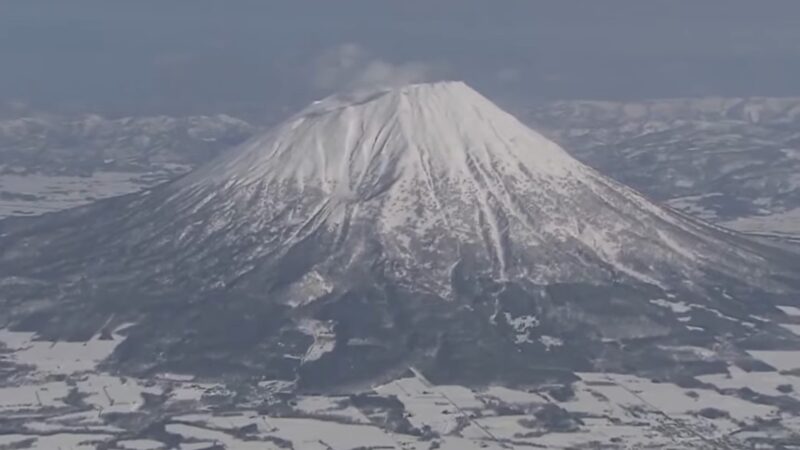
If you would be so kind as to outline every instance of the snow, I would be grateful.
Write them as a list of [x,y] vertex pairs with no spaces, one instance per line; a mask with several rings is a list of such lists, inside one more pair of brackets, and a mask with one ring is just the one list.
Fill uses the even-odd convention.
[[69,387],[63,382],[52,382],[33,386],[32,384],[20,386],[0,388],[0,411],[9,411],[37,409],[43,407],[60,407],[65,405],[62,399],[68,395],[69,391]]
[[[708,312],[722,319],[737,323],[749,328],[753,328],[757,327],[754,323],[740,320],[724,314],[718,310],[701,304],[689,304],[683,301],[677,302],[662,299],[649,300],[651,304],[671,310],[674,314],[683,314],[688,313],[694,310],[700,310]],[[692,320],[691,314],[678,317],[678,321],[686,323]],[[687,329],[702,330],[702,328],[697,327],[687,326]],[[723,293],[726,298],[731,299],[731,297]]]
[[386,396],[396,396],[403,404],[409,415],[408,419],[411,424],[420,429],[426,426],[435,432],[443,435],[448,434],[457,428],[459,417],[463,420],[466,416],[466,411],[480,409],[486,406],[471,390],[461,386],[431,385],[422,375],[415,371],[416,377],[399,379],[374,389],[376,393]]
[[[45,436],[37,436],[13,434],[0,436],[0,446],[7,445],[11,448],[22,448],[32,450],[55,450],[59,449],[80,450],[95,450],[98,446],[94,443],[108,441],[112,436],[102,434],[57,433]],[[28,441],[29,440],[35,441],[29,446],[16,447],[14,444]]]
[[302,319],[298,325],[299,330],[313,337],[314,341],[308,349],[302,359],[304,363],[318,360],[325,354],[334,350],[336,342],[336,336],[334,330],[334,324],[329,321],[322,321],[310,319]]
[[720,223],[721,225],[738,231],[748,233],[771,234],[782,236],[800,236],[800,208],[795,208],[786,211],[776,212],[765,215],[742,217],[729,221]]
[[[0,218],[15,215],[34,215],[74,207],[92,202],[98,199],[126,194],[144,189],[156,184],[143,175],[121,172],[98,171],[89,176],[47,175],[34,173],[25,175],[7,174],[0,175],[0,191],[19,198],[3,199],[0,203]],[[30,196],[36,200],[26,200],[24,196]],[[166,177],[162,175],[157,180],[161,181]]]
[[144,439],[136,439],[134,440],[130,440],[120,441],[116,444],[119,448],[127,450],[159,450],[165,447],[161,442],[157,441],[150,440]]
[[181,383],[173,387],[170,397],[170,400],[174,402],[199,402],[203,397],[205,395],[216,390],[223,389],[222,384],[206,383]]
[[13,332],[0,328],[0,342],[13,352],[10,359],[15,363],[35,366],[39,371],[55,374],[71,374],[90,371],[94,370],[99,363],[109,356],[124,338],[116,334],[116,329],[112,339],[104,340],[97,335],[87,342],[61,342],[35,341],[35,333],[19,332]]
[[713,350],[701,347],[691,346],[668,346],[664,345],[658,347],[669,351],[676,355],[683,354],[688,354],[702,360],[714,360],[719,358],[719,355]]
[[[574,161],[558,147],[528,129],[461,83],[438,83],[320,101],[271,133],[260,137],[210,166],[168,187],[177,201],[194,198],[185,211],[221,213],[195,222],[203,237],[220,230],[223,238],[235,241],[238,228],[265,239],[253,245],[253,260],[275,249],[282,250],[322,229],[353,245],[341,249],[343,270],[359,260],[369,238],[344,230],[353,224],[376,234],[387,259],[415,267],[426,288],[446,290],[465,250],[480,255],[469,263],[493,272],[496,281],[510,278],[603,280],[622,274],[660,285],[660,270],[691,283],[700,254],[709,254],[722,273],[751,270],[742,259],[704,226],[680,219]],[[529,432],[520,422],[524,415],[499,417],[491,407],[499,401],[533,409],[549,403],[583,415],[586,425],[577,434],[550,433],[530,441],[554,449],[622,436],[628,443],[653,442],[644,434],[665,423],[704,427],[712,425],[694,414],[702,408],[724,408],[736,421],[751,422],[758,417],[775,417],[776,409],[709,389],[688,390],[678,386],[621,374],[583,373],[574,386],[576,398],[560,403],[546,394],[493,387],[477,393],[463,386],[434,386],[416,371],[414,377],[391,381],[374,389],[379,394],[396,397],[405,407],[412,425],[444,434],[455,433],[466,423],[465,436],[445,436],[441,448],[481,448],[492,435],[510,439]],[[142,393],[169,393],[164,411],[193,411],[191,416],[165,417],[168,431],[204,442],[183,442],[179,448],[203,448],[217,442],[232,448],[270,448],[270,444],[233,437],[231,430],[256,423],[258,434],[291,439],[298,448],[352,448],[364,445],[394,447],[408,439],[408,448],[422,448],[408,436],[395,436],[373,424],[340,396],[297,396],[295,412],[315,417],[263,417],[251,411],[216,411],[203,397],[223,386],[195,381],[189,376],[163,373],[151,389],[139,380],[90,373],[121,341],[37,342],[34,335],[0,331],[0,338],[11,350],[14,363],[34,363],[41,374],[69,374],[95,414],[136,411],[143,405]],[[334,292],[341,281],[325,262],[311,261],[316,264],[279,294],[294,309],[293,324],[313,342],[304,354],[287,355],[307,363],[329,356],[335,345],[334,322],[303,317],[318,299]],[[0,389],[0,411],[23,413],[45,407],[61,407],[69,387],[63,382]],[[531,333],[547,315],[508,312],[498,306],[494,318],[505,317],[519,343],[534,343],[552,351],[565,344],[560,337]],[[747,325],[720,309],[675,300],[676,295],[665,294],[644,307],[650,312],[686,315],[677,319],[688,324],[698,310]],[[782,379],[795,386],[794,376],[769,373],[760,378],[731,371],[731,379],[712,375],[703,381],[725,389],[752,385],[754,390],[773,393]],[[799,352],[751,352],[782,370],[797,368]],[[677,344],[662,349],[712,361],[719,356],[707,348]],[[29,427],[53,432],[59,421],[31,422]],[[713,423],[716,431],[730,431],[736,424],[724,418]],[[131,440],[119,444],[145,448],[156,441]],[[375,343],[371,336],[351,338],[350,345]],[[279,382],[263,382],[263,389],[278,390],[287,386]],[[180,240],[194,238],[194,229],[181,229]],[[780,306],[787,315],[798,315],[800,307]],[[231,227],[235,214],[246,214],[240,227]],[[577,250],[588,250],[586,260],[575,262]],[[95,417],[81,419],[87,433]],[[781,324],[795,333],[798,325]]]
[[515,340],[517,344],[527,343],[531,342],[529,334],[532,329],[539,326],[540,322],[535,316],[525,316],[513,317],[510,313],[506,312],[504,315],[506,320],[516,333]]
[[[596,443],[618,442],[620,448],[693,448],[708,439],[743,438],[738,431],[759,419],[780,421],[788,430],[797,429],[797,419],[765,404],[752,403],[731,393],[702,388],[686,389],[670,383],[659,383],[632,375],[608,373],[579,373],[580,380],[572,384],[576,397],[562,402],[538,393],[493,386],[477,393],[465,386],[432,384],[417,370],[412,367],[413,377],[396,380],[374,389],[380,394],[395,396],[404,404],[410,423],[419,428],[429,428],[440,435],[432,439],[443,449],[457,450],[514,448],[527,446],[560,449],[594,447]],[[410,450],[430,450],[431,439],[396,433],[370,420],[348,402],[349,396],[296,396],[295,412],[299,417],[274,417],[262,415],[252,409],[216,410],[200,405],[193,405],[182,413],[178,405],[167,404],[166,431],[185,439],[174,447],[183,450],[199,450],[219,445],[232,449],[280,449],[277,439],[290,441],[294,448],[312,449],[349,448],[400,448]],[[166,443],[146,438],[133,438],[126,430],[103,424],[102,416],[108,412],[104,391],[120,402],[133,401],[139,396],[139,379],[121,380],[106,374],[77,375],[77,388],[90,396],[86,399],[95,409],[78,412],[42,414],[50,404],[34,405],[26,412],[30,418],[23,431],[0,436],[0,446],[33,440],[33,449],[69,448],[90,449],[115,437],[120,440],[111,448],[123,450],[152,450],[169,447]],[[800,378],[775,372],[745,372],[731,365],[727,374],[701,376],[699,380],[722,389],[738,389],[746,387],[767,395],[799,398]],[[530,413],[550,403],[580,416],[581,424],[572,432],[554,432],[549,430]],[[525,414],[497,415],[493,407],[498,401],[521,408]],[[197,392],[204,390],[196,381],[163,380],[159,383],[183,386]],[[731,416],[709,419],[696,415],[703,408],[715,408]],[[56,386],[37,386],[42,392],[66,393],[66,382]],[[252,436],[242,437],[236,431],[254,424]],[[0,400],[13,397],[11,391],[1,391]],[[749,437],[766,431],[749,431]],[[794,391],[786,391],[785,385],[793,385]]]
[[310,271],[297,281],[290,286],[287,296],[290,298],[289,305],[293,307],[303,306],[310,303],[331,292],[333,288],[330,282],[326,281],[323,276],[316,271]]
[[189,382],[194,380],[196,376],[187,374],[165,373],[156,374],[156,378],[164,380],[182,382]]
[[295,409],[311,416],[319,418],[322,417],[327,417],[333,420],[345,420],[352,423],[370,424],[370,422],[359,410],[346,404],[347,398],[326,397],[322,396],[302,396],[297,399],[297,403]]
[[396,380],[388,384],[374,389],[378,393],[385,396],[395,395],[409,413],[408,419],[411,424],[420,429],[426,425],[434,431],[441,434],[446,434],[453,430],[457,427],[456,415],[451,413],[454,408],[448,400],[441,395],[435,392],[417,378],[409,378]]
[[[378,240],[386,258],[394,262],[395,277],[408,280],[410,271],[423,270],[425,275],[414,279],[418,289],[452,299],[451,273],[465,251],[474,253],[474,269],[501,281],[524,278],[536,284],[573,281],[577,273],[588,283],[621,276],[664,287],[667,280],[696,278],[699,267],[711,260],[718,271],[743,280],[764,280],[762,270],[744,269],[763,260],[730,244],[706,227],[689,222],[575,160],[560,147],[529,128],[462,82],[440,82],[341,95],[318,101],[270,131],[257,136],[166,188],[171,206],[203,217],[180,231],[180,241],[200,240],[218,232],[233,243],[238,236],[225,230],[236,219],[248,236],[263,233],[268,237],[251,249],[249,260],[282,251],[322,231],[340,248],[347,245],[357,263],[366,231]],[[332,292],[334,280],[317,265],[288,287],[285,297],[291,306],[300,308]],[[237,275],[251,269],[246,264]]]
[[547,335],[543,335],[538,338],[540,343],[545,346],[546,351],[550,351],[552,348],[559,347],[563,346],[563,340],[559,338]]
[[799,307],[784,305],[786,306],[776,306],[777,308],[787,315],[796,317],[800,317],[800,309]]
[[484,396],[495,398],[505,403],[514,404],[538,404],[547,403],[549,400],[538,394],[511,389],[503,386],[492,386],[482,393],[480,393]]
[[84,401],[105,413],[118,412],[130,412],[138,410],[144,404],[143,393],[147,393],[157,395],[163,393],[160,387],[146,387],[142,381],[134,378],[128,378],[124,380],[118,377],[107,375],[100,375],[90,374],[77,383],[78,391],[89,394]]
[[[717,408],[728,412],[734,420],[751,421],[757,418],[764,418],[776,415],[779,410],[775,407],[753,403],[732,396],[724,395],[710,389],[692,389],[695,395],[691,397],[685,394],[687,390],[671,383],[656,383],[650,380],[628,374],[581,373],[580,375],[586,386],[578,386],[581,391],[585,389],[599,393],[604,400],[598,400],[597,396],[579,396],[578,400],[560,404],[568,410],[582,411],[602,416],[618,408],[637,405],[647,410],[679,419],[705,408]],[[618,410],[611,414],[620,417]],[[688,420],[696,421],[700,419],[693,418]],[[627,413],[621,413],[623,418]]]
[[[357,448],[368,442],[373,449],[377,447],[394,448],[394,442],[388,434],[379,428],[373,426],[344,424],[310,419],[288,418],[269,418],[270,424],[274,425],[275,431],[268,434],[293,442],[294,448],[311,449],[318,448],[322,449],[333,448]],[[166,431],[189,438],[206,441],[210,443],[217,442],[223,444],[228,448],[240,450],[256,450],[277,449],[281,448],[274,444],[262,441],[247,441],[236,438],[222,431],[212,430],[198,426],[174,423],[166,425]]]
[[755,358],[760,360],[780,371],[788,371],[800,369],[800,351],[761,350],[761,351],[752,350],[747,352]]
[[[353,94],[349,97],[332,97],[310,106],[276,130],[250,142],[225,160],[226,174],[209,174],[203,173],[192,176],[189,182],[236,179],[239,184],[289,179],[296,185],[315,183],[342,197],[357,193],[358,183],[379,181],[383,175],[411,176],[435,185],[434,175],[459,179],[472,178],[471,164],[489,172],[498,162],[504,168],[518,173],[525,167],[563,177],[571,174],[581,166],[556,145],[523,125],[460,81],[439,83],[412,85],[397,89]],[[498,143],[508,146],[505,151],[495,152]]]
[[727,374],[719,374],[705,375],[697,377],[700,381],[711,384],[721,389],[740,389],[747,388],[764,395],[771,396],[781,396],[787,394],[778,390],[778,386],[785,385],[793,386],[792,392],[788,394],[800,400],[800,377],[781,374],[777,372],[747,372],[732,366]]
[[663,299],[654,299],[649,301],[650,303],[661,307],[670,309],[673,312],[677,314],[682,314],[690,311],[694,308],[692,306],[682,301],[678,302],[670,301]]

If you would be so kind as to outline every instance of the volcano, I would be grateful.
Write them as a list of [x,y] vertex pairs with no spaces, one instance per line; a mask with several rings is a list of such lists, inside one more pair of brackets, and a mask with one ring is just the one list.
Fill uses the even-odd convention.
[[[0,325],[39,333],[41,339],[85,339],[126,323],[127,338],[105,364],[117,370],[136,374],[169,371],[210,376],[292,380],[303,387],[356,385],[394,376],[414,366],[438,382],[485,383],[496,381],[528,383],[590,369],[674,374],[747,359],[747,346],[795,339],[787,331],[756,318],[781,313],[773,306],[798,304],[800,257],[796,252],[746,238],[661,207],[581,163],[461,82],[443,82],[335,96],[315,103],[276,127],[182,178],[150,190],[34,218],[16,218],[0,221]],[[672,347],[720,344],[726,349],[718,358],[676,361]]]

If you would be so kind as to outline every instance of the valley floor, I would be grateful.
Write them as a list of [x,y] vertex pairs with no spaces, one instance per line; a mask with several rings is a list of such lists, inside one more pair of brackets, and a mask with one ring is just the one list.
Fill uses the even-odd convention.
[[[211,383],[176,374],[161,374],[145,380],[104,373],[101,363],[123,339],[121,326],[110,339],[95,338],[87,342],[41,342],[29,333],[0,331],[0,449],[76,450],[81,449],[179,449],[183,450],[220,449],[451,449],[455,450],[536,448],[559,449],[604,448],[725,449],[800,448],[800,351],[758,351],[751,354],[774,369],[750,372],[731,365],[727,373],[700,376],[683,386],[616,373],[578,373],[579,381],[569,385],[545,385],[522,391],[493,385],[479,390],[458,386],[434,385],[412,367],[410,375],[357,394],[300,395],[293,392],[291,383],[266,380],[250,385]],[[789,317],[800,317],[799,309],[784,307]],[[786,325],[791,331],[800,333],[796,326]]]
[[127,194],[151,187],[176,176],[180,171],[166,166],[163,170],[148,172],[95,172],[88,176],[65,175],[46,175],[33,173],[25,174],[0,174],[0,219],[11,216],[31,216],[75,207],[105,198]]

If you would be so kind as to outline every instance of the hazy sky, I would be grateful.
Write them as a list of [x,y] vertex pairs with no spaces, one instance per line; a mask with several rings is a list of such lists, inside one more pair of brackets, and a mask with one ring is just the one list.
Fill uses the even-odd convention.
[[610,99],[714,95],[800,95],[800,0],[602,0],[496,1],[448,0],[437,1],[327,0],[306,1],[108,0],[0,0],[0,105],[60,110],[94,110],[115,113],[257,112],[290,109],[329,92],[352,86],[445,78],[462,79],[494,97],[523,103],[543,98],[599,98]]

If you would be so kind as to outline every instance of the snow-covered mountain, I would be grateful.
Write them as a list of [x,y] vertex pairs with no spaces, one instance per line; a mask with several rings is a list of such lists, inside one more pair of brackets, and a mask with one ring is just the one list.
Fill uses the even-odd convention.
[[[181,179],[147,191],[36,218],[0,221],[0,307],[7,324],[52,338],[79,338],[134,322],[109,364],[133,372],[164,370],[212,375],[237,374],[295,380],[302,386],[351,384],[399,374],[413,364],[435,379],[475,383],[501,379],[526,383],[590,368],[645,373],[695,371],[732,361],[748,361],[747,346],[795,340],[790,332],[754,318],[783,314],[773,306],[797,304],[800,255],[708,225],[657,205],[581,163],[464,84],[445,82],[331,97],[311,105],[270,132],[260,135]],[[671,345],[724,344],[719,357],[676,362]]]

